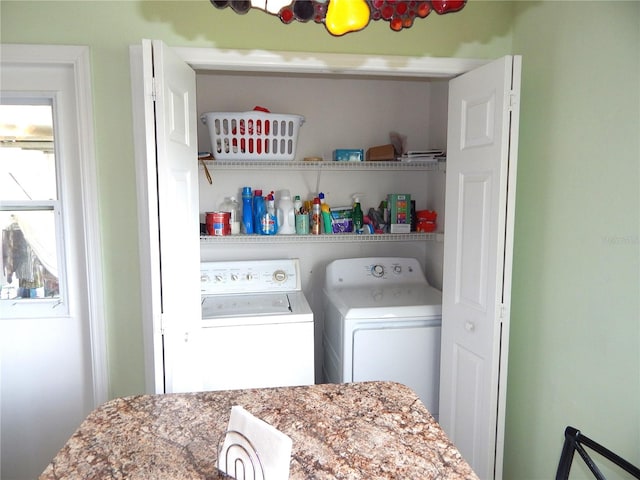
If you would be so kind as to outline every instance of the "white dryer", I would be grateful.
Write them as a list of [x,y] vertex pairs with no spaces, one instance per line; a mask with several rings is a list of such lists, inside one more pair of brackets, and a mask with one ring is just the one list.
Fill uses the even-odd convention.
[[441,292],[429,285],[417,260],[413,258],[385,257],[337,259],[327,266],[324,294],[323,373],[327,382],[334,383],[379,380],[401,382],[414,390],[434,417],[438,419],[438,410],[442,300]]

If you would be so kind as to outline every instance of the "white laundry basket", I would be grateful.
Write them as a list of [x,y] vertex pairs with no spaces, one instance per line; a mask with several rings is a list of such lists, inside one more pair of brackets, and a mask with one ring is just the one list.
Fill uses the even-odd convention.
[[208,126],[214,158],[221,160],[291,160],[295,158],[298,133],[300,127],[304,121],[304,117],[300,115],[288,114],[275,114],[256,111],[246,112],[211,112],[201,115],[201,121]]

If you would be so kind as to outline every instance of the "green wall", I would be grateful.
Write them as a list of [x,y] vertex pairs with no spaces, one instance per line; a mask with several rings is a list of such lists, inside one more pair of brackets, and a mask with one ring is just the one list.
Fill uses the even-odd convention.
[[332,37],[322,25],[295,23],[285,26],[277,17],[255,10],[240,16],[229,9],[215,9],[208,0],[186,1],[92,1],[88,2],[30,1],[0,1],[2,43],[41,43],[90,45],[92,57],[95,127],[101,209],[100,218],[103,238],[111,391],[113,397],[144,392],[142,331],[140,313],[135,178],[131,116],[129,64],[129,45],[139,44],[142,38],[163,39],[169,46],[179,46],[357,53],[494,58],[511,51],[512,4],[507,3],[474,3],[454,15],[430,17],[416,21],[415,26],[400,33],[391,31],[387,22],[374,22],[363,31],[341,37]]
[[507,410],[505,479],[552,478],[565,425],[572,425],[640,465],[640,195],[640,2],[518,2],[514,19],[514,51],[523,54],[523,70],[511,336]]
[[3,43],[89,44],[92,54],[95,122],[104,256],[111,390],[112,397],[143,392],[144,387],[138,263],[128,46],[146,38],[158,38],[174,46],[491,58],[510,53],[523,53],[523,77],[506,440],[505,478],[517,480],[552,478],[560,450],[564,425],[572,423],[640,463],[640,425],[639,192],[639,33],[639,2],[520,2],[471,0],[461,13],[418,20],[410,30],[392,33],[386,22],[373,23],[363,31],[336,38],[314,23],[283,25],[277,18],[254,10],[243,16],[213,8],[207,0],[190,1],[44,2],[3,0],[0,4],[0,38]]

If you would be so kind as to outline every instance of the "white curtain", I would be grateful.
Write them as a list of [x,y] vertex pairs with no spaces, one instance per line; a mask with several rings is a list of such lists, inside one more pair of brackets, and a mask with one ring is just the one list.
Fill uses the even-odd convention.
[[54,276],[58,277],[58,271],[56,247],[55,216],[54,210],[47,210],[45,211],[26,211],[13,214],[14,219],[22,231],[26,240],[44,267]]

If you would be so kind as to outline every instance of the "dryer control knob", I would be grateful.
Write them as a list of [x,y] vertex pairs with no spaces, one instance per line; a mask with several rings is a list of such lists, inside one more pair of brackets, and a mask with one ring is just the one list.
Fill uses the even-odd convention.
[[378,264],[376,265],[374,265],[371,269],[372,275],[375,277],[382,277],[384,274],[384,268],[382,265]]
[[285,281],[287,277],[287,275],[285,271],[281,270],[276,270],[273,274],[273,279],[277,282],[281,283]]

